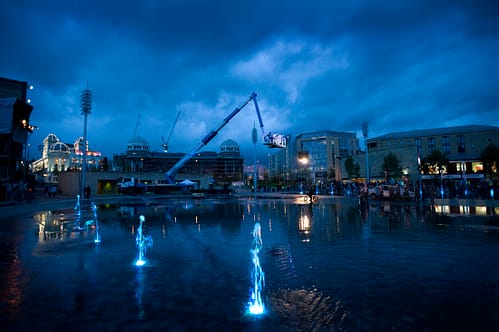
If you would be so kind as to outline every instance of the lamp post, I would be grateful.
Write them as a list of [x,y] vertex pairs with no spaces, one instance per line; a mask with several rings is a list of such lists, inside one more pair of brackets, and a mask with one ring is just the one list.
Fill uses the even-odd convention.
[[80,189],[80,197],[84,197],[84,190],[86,183],[86,178],[87,156],[87,148],[86,144],[87,140],[87,120],[88,116],[91,112],[92,102],[92,96],[91,92],[88,88],[88,82],[87,84],[87,89],[83,90],[81,94],[81,99],[80,103],[81,109],[81,114],[84,115],[84,120],[83,143],[83,148],[82,167],[82,171]]
[[362,131],[365,143],[366,153],[366,183],[369,187],[369,169],[368,150],[368,146],[367,142],[368,134],[368,122],[364,122],[362,125]]
[[421,161],[420,153],[418,151],[418,159],[417,157],[418,162],[419,174],[420,172],[419,181],[419,191],[420,203],[422,203],[423,197],[423,191],[422,184],[423,172],[422,168]]
[[[305,172],[310,160],[308,151],[307,153],[306,151],[303,152],[298,152],[298,161],[302,166],[302,171],[304,176],[306,175]],[[301,179],[300,182],[300,194],[303,194],[303,189]]]

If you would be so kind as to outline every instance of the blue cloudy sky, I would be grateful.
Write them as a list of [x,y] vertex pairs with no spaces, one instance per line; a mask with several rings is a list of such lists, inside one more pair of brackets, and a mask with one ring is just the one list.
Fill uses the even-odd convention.
[[[28,82],[36,87],[30,94],[34,108],[31,122],[41,128],[29,139],[32,146],[39,145],[47,134],[54,133],[64,142],[72,142],[83,133],[83,118],[80,112],[80,93],[88,85],[93,94],[93,108],[88,120],[88,137],[91,149],[100,151],[111,159],[114,153],[125,152],[127,143],[136,133],[149,141],[152,150],[161,151],[161,136],[167,137],[178,110],[182,114],[170,141],[171,152],[187,152],[229,113],[253,92],[257,93],[266,131],[294,134],[323,129],[356,132],[360,139],[363,121],[369,122],[369,136],[373,137],[391,132],[469,124],[499,125],[499,2],[478,0],[430,1],[314,1],[270,0],[238,1],[141,0],[115,1],[98,0],[77,1],[3,0],[0,13],[0,76]],[[257,118],[253,106],[248,104],[204,150],[216,151],[220,143],[229,138],[239,143],[245,156],[253,156],[251,132]],[[259,145],[257,149],[263,155],[273,151]]]

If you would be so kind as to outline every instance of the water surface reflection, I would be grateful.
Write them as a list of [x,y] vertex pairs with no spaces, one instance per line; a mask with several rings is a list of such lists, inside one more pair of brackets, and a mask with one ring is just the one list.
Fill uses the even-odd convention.
[[[2,264],[2,321],[6,322],[6,329],[14,331],[39,329],[46,330],[186,330],[309,331],[340,330],[345,331],[389,330],[402,331],[498,330],[499,322],[494,310],[499,304],[499,238],[497,214],[486,210],[485,215],[464,207],[457,213],[446,213],[412,204],[373,202],[363,205],[351,199],[328,199],[312,205],[297,201],[241,200],[159,200],[155,203],[127,205],[101,204],[98,209],[101,243],[94,244],[95,229],[74,230],[75,215],[72,207],[56,211],[39,211],[34,217],[3,221],[1,254],[5,258]],[[252,242],[252,231],[256,222],[260,224],[263,243],[259,261],[265,273],[264,301],[268,310],[261,318],[248,317],[245,312],[250,284],[249,250]],[[146,216],[145,231],[153,237],[154,245],[148,253],[148,264],[140,269],[133,265],[136,255],[135,239],[139,215]],[[82,206],[81,223],[91,217],[92,211]]]

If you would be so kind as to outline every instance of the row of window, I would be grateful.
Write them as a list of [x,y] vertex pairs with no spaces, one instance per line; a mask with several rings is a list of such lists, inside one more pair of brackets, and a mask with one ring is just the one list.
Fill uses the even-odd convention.
[[[451,154],[451,149],[450,140],[449,136],[442,136],[442,153],[447,154]],[[465,143],[465,139],[464,135],[457,135],[457,149],[458,153],[466,153]],[[427,145],[428,153],[433,153],[436,149],[436,143],[434,137],[427,137]],[[423,140],[418,138],[414,140],[415,146],[416,144],[418,154],[422,155],[422,146]]]

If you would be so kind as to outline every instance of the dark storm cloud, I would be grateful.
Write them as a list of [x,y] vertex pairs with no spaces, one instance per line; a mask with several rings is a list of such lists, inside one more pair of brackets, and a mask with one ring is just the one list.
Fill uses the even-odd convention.
[[[255,1],[244,3],[233,1],[9,1],[3,2],[0,17],[1,37],[0,76],[28,81],[37,87],[32,96],[35,110],[31,119],[41,127],[31,140],[40,142],[51,131],[69,143],[82,134],[82,119],[79,108],[79,93],[88,85],[94,96],[88,134],[91,146],[109,156],[126,148],[126,143],[135,133],[146,138],[154,150],[160,150],[161,136],[166,136],[178,111],[183,113],[170,143],[175,151],[187,151],[253,91],[258,93],[266,129],[293,134],[307,131],[327,129],[360,132],[362,121],[369,121],[370,137],[394,131],[467,124],[499,124],[497,91],[499,72],[496,62],[499,55],[498,5],[493,1],[352,1],[342,3],[327,1]],[[232,138],[241,144],[242,150],[252,152],[251,130],[256,119],[253,109],[244,109],[206,149],[215,150],[224,139]]]

